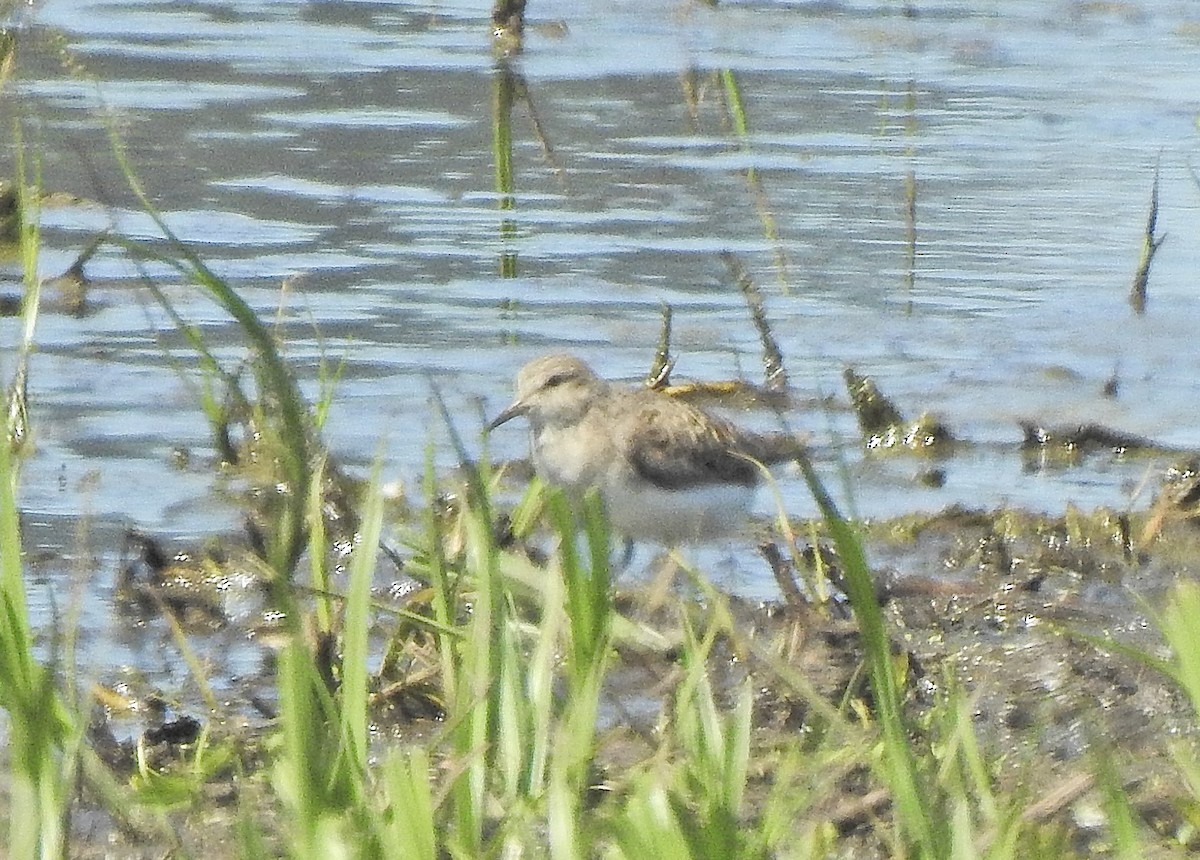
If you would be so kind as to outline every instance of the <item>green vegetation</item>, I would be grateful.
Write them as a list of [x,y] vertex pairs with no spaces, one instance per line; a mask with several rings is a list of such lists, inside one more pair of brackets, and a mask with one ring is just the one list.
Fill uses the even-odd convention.
[[[204,785],[230,783],[238,799],[218,848],[229,856],[430,858],[492,856],[746,858],[865,855],[910,857],[1140,856],[1148,845],[1170,845],[1141,822],[1115,760],[1097,754],[1093,781],[1107,824],[1108,841],[1074,844],[1070,823],[1060,815],[1031,813],[1032,786],[1001,787],[997,762],[977,736],[969,704],[953,683],[924,707],[915,702],[855,527],[841,516],[809,464],[800,463],[821,510],[859,630],[866,687],[854,676],[831,697],[817,693],[782,644],[803,618],[764,641],[748,637],[728,599],[692,571],[699,599],[673,598],[664,617],[619,609],[611,579],[611,537],[598,504],[577,512],[560,496],[535,485],[513,514],[510,538],[498,539],[494,476],[485,462],[471,467],[449,510],[437,503],[439,480],[430,466],[423,524],[411,531],[411,572],[427,589],[402,615],[374,613],[370,590],[386,515],[379,478],[371,480],[356,513],[359,537],[344,595],[329,591],[324,509],[324,465],[312,466],[317,433],[267,332],[229,288],[186,251],[179,265],[240,321],[261,370],[258,400],[246,404],[279,448],[266,457],[303,485],[302,510],[289,503],[265,509],[277,518],[262,549],[273,598],[282,594],[289,619],[276,673],[278,717],[267,739],[252,755],[202,730],[165,763],[142,756],[127,774],[99,763],[83,733],[89,707],[69,685],[64,654],[37,659],[25,605],[16,497],[18,473],[8,446],[0,446],[0,597],[0,701],[7,715],[8,857],[72,854],[72,814],[81,804],[104,809],[135,844],[159,845],[173,857],[212,852],[212,837],[160,827],[164,814],[209,813]],[[369,675],[371,631],[391,628],[390,652],[433,651],[435,703],[442,716],[428,737],[408,743],[371,740],[381,697],[379,680]],[[1185,586],[1169,602],[1161,625],[1176,657],[1164,667],[1200,710],[1200,643],[1190,622],[1200,610],[1200,588]],[[604,712],[615,675],[648,662],[660,667],[661,707],[651,732],[639,732]],[[1200,810],[1200,760],[1190,742],[1178,740],[1171,751],[1188,788],[1176,802]],[[802,725],[783,729],[773,720],[771,698],[800,705]],[[535,562],[523,546],[531,532],[551,536],[548,560]],[[304,548],[316,588],[300,590],[292,576]],[[446,423],[467,468],[467,448]],[[82,778],[88,789],[82,796],[69,788]],[[206,360],[214,379],[231,378]]]
[[[5,431],[0,442],[0,706],[9,716],[8,736],[11,815],[7,843],[9,857],[57,857],[66,852],[65,815],[73,761],[66,751],[79,742],[58,687],[53,667],[40,664],[33,654],[33,637],[27,615],[17,496],[17,466],[12,455],[26,437],[25,385],[27,361],[36,325],[40,285],[37,273],[38,231],[35,196],[19,193],[17,233],[24,273],[23,328],[17,368],[7,400]],[[20,189],[25,190],[23,160],[18,171]]]
[[[935,691],[918,695],[909,653],[883,609],[858,526],[841,515],[808,460],[799,462],[822,517],[809,525],[817,581],[793,587],[778,614],[739,606],[695,570],[684,593],[629,600],[614,587],[612,535],[595,499],[578,508],[535,482],[502,528],[497,475],[469,449],[443,408],[444,428],[459,452],[464,478],[446,478],[427,467],[425,503],[410,521],[391,523],[378,473],[357,493],[348,491],[320,437],[322,407],[304,402],[270,327],[160,218],[114,135],[113,148],[131,187],[166,239],[167,252],[113,237],[134,256],[166,262],[204,291],[239,325],[248,354],[249,385],[218,359],[162,292],[149,288],[195,349],[205,378],[196,395],[224,458],[257,488],[254,559],[283,633],[268,698],[278,709],[265,738],[216,732],[223,715],[175,608],[159,597],[156,622],[170,627],[208,707],[205,721],[156,758],[144,741],[127,764],[102,755],[89,727],[94,701],[74,674],[68,633],[41,641],[29,622],[18,508],[20,442],[26,437],[26,357],[35,341],[39,294],[36,178],[18,170],[15,214],[25,276],[23,338],[5,411],[6,444],[0,444],[0,706],[4,713],[5,856],[55,858],[80,854],[79,811],[108,822],[116,845],[172,857],[414,858],[485,857],[723,858],[1144,856],[1194,850],[1200,820],[1200,631],[1200,587],[1183,583],[1165,601],[1160,626],[1172,656],[1164,660],[1097,637],[1086,644],[1118,650],[1174,684],[1190,704],[1189,725],[1161,743],[1179,784],[1168,796],[1169,826],[1151,826],[1115,737],[1095,744],[1089,771],[1048,788],[1033,759],[991,744],[974,719],[974,704],[948,668],[933,672]],[[833,570],[852,611],[853,635],[838,629],[854,667],[843,678],[815,677],[800,657],[820,646],[818,633],[833,613]],[[407,529],[405,568],[420,588],[401,608],[376,602],[372,589],[386,526]],[[507,72],[496,77],[493,129],[500,208],[513,208],[511,108],[523,85]],[[424,708],[419,730],[384,738],[373,731],[396,696],[409,696]],[[732,71],[719,77],[736,136],[749,135],[743,98]],[[1091,792],[1097,816],[1086,828],[1067,811],[1071,801]],[[341,592],[330,569],[346,537],[354,546]],[[772,244],[778,244],[757,173],[746,172]],[[515,275],[517,258],[506,248],[499,271]],[[782,515],[790,553],[801,554]]]

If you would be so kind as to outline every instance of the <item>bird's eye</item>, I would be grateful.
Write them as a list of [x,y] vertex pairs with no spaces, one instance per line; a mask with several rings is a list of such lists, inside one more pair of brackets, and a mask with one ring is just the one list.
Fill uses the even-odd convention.
[[567,381],[571,378],[571,374],[567,373],[559,373],[551,376],[547,379],[543,387],[549,389],[557,386]]

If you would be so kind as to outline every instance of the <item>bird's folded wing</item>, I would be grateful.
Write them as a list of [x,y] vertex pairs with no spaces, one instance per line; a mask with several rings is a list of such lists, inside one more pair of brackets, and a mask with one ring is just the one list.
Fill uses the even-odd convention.
[[701,413],[682,403],[669,402],[664,404],[646,404],[632,416],[623,429],[624,442],[623,449],[632,468],[639,476],[666,489],[683,489],[717,483],[731,483],[749,486],[755,484],[759,476],[757,467],[745,454],[740,453],[736,428],[721,419]]

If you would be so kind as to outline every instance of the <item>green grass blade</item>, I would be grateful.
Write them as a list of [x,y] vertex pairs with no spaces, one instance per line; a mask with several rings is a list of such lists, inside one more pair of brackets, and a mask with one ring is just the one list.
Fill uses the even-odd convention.
[[750,682],[746,680],[740,687],[735,708],[728,721],[723,779],[726,790],[726,803],[731,812],[740,816],[743,802],[750,759],[750,745],[752,729],[753,703],[753,689]]
[[948,847],[934,820],[945,820],[931,809],[932,796],[922,784],[901,709],[900,688],[881,609],[875,594],[875,587],[860,539],[848,521],[843,518],[806,456],[797,458],[807,484],[834,541],[842,563],[846,589],[861,633],[869,667],[877,717],[883,733],[889,779],[904,832],[922,853],[933,855],[944,854]]
[[[55,858],[65,855],[65,821],[68,802],[64,777],[73,772],[74,761],[63,761],[63,746],[73,733],[71,715],[56,689],[54,674],[35,660],[24,579],[17,493],[18,474],[11,444],[18,429],[13,425],[24,413],[6,409],[0,445],[0,706],[8,711],[9,799],[9,856]],[[40,301],[40,282],[37,271],[39,234],[37,194],[30,194],[25,172],[20,126],[13,126],[17,147],[17,177],[19,185],[19,235],[25,283],[19,376],[24,374],[24,363],[32,348]]]
[[342,738],[355,773],[365,775],[367,771],[368,691],[368,638],[370,623],[371,591],[382,533],[384,502],[383,498],[380,460],[376,462],[369,485],[362,515],[360,536],[350,566],[349,588],[344,617],[342,670],[339,702]]
[[390,856],[402,860],[437,860],[439,840],[431,787],[431,775],[428,753],[422,747],[416,747],[404,753],[393,753],[383,765],[383,780],[391,816],[387,843]]
[[431,446],[427,447],[424,480],[428,498],[425,507],[425,537],[429,582],[432,589],[431,609],[438,628],[438,640],[437,651],[440,661],[440,675],[444,702],[452,703],[458,695],[460,663],[454,637],[449,631],[457,631],[455,590],[452,584],[448,568],[442,522],[436,508],[437,479]]
[[26,611],[26,598],[22,568],[19,520],[16,498],[16,473],[9,444],[5,441],[0,447],[0,593],[3,597],[7,612],[0,630],[5,648],[0,655],[0,662],[9,670],[4,673],[11,683],[28,682],[31,674],[29,649],[31,638]]
[[[146,212],[187,266],[187,271],[195,282],[201,286],[229,313],[250,342],[261,362],[261,397],[268,397],[277,405],[280,425],[279,434],[282,443],[277,451],[288,487],[285,505],[279,517],[274,534],[268,536],[268,562],[282,580],[288,580],[304,547],[304,529],[311,464],[309,436],[309,413],[305,402],[277,348],[273,336],[254,311],[227,283],[215,274],[193,250],[174,233],[148,196],[126,155],[124,145],[113,126],[109,126],[111,148],[129,186]],[[290,594],[286,588],[277,588],[277,596],[285,606],[290,606]]]
[[[494,171],[494,185],[501,210],[508,213],[515,208],[512,155],[513,145],[511,117],[517,86],[516,74],[507,63],[502,63],[495,71],[493,77],[492,136]],[[513,278],[517,276],[517,253],[510,247],[516,236],[516,226],[512,220],[506,217],[500,223],[501,253],[499,271],[502,278]]]
[[1094,756],[1097,772],[1097,784],[1101,793],[1109,831],[1113,845],[1113,856],[1127,860],[1139,860],[1146,855],[1137,821],[1137,815],[1122,785],[1111,749],[1105,749],[1102,743]]
[[314,610],[316,629],[320,635],[331,635],[333,631],[333,615],[329,576],[328,541],[325,527],[323,494],[324,472],[329,462],[323,456],[315,469],[310,487],[308,522],[308,551],[311,587],[315,600]]
[[1168,603],[1161,622],[1163,632],[1173,650],[1175,658],[1171,673],[1186,693],[1196,714],[1200,716],[1200,626],[1195,622],[1200,616],[1200,584],[1185,580],[1176,586]]
[[733,71],[729,69],[721,69],[719,75],[728,105],[729,113],[736,135],[743,138],[749,134],[749,125],[739,85]]
[[543,597],[543,607],[536,641],[526,671],[525,689],[531,716],[527,791],[536,797],[545,789],[553,735],[555,670],[560,644],[566,622],[565,599],[562,583],[562,577],[551,571],[547,577]]
[[627,803],[624,813],[615,826],[619,856],[631,860],[646,860],[650,858],[661,858],[673,860],[687,860],[695,856],[675,812],[664,780],[647,775],[640,780]]

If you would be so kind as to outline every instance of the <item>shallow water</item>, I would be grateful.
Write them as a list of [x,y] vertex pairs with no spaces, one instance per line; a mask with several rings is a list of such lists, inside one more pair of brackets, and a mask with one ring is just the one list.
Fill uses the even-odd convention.
[[[280,313],[289,357],[314,396],[321,357],[346,361],[326,434],[334,453],[362,474],[384,441],[386,476],[414,490],[431,440],[446,466],[453,460],[428,398],[432,380],[447,396],[469,441],[509,396],[513,371],[532,355],[569,348],[610,376],[635,381],[651,364],[663,301],[674,307],[676,381],[757,377],[759,338],[717,252],[732,249],[760,283],[798,403],[787,422],[812,434],[820,468],[854,511],[874,517],[947,506],[1146,506],[1162,462],[1094,457],[1075,469],[1033,469],[1018,455],[1019,421],[1099,422],[1179,448],[1199,448],[1196,272],[1200,269],[1200,189],[1190,173],[1199,142],[1200,16],[1190,2],[1102,4],[1026,2],[914,3],[911,17],[896,3],[534,3],[525,53],[508,64],[528,88],[513,110],[515,205],[502,213],[493,175],[492,108],[501,72],[492,55],[485,3],[44,1],[11,17],[22,54],[0,104],[6,124],[21,116],[47,189],[81,198],[44,210],[42,272],[57,276],[100,229],[154,237],[110,154],[108,127],[118,131],[145,186],[172,226],[265,315]],[[29,386],[37,452],[24,466],[22,507],[35,546],[99,561],[82,609],[96,642],[119,642],[104,660],[137,662],[108,628],[116,550],[125,525],[186,541],[237,527],[238,513],[220,499],[207,426],[180,368],[195,368],[193,354],[140,287],[153,277],[228,359],[240,354],[238,331],[197,291],[160,266],[141,270],[116,246],[105,246],[86,268],[96,284],[94,313],[78,318],[46,308]],[[946,462],[942,488],[917,483],[923,460],[863,454],[840,378],[847,364],[870,376],[909,415],[932,410],[972,445]],[[1144,317],[1128,306],[1156,164],[1161,165],[1160,231],[1169,235],[1155,259]],[[751,133],[741,141],[730,131],[716,74],[735,72]],[[43,619],[59,610],[68,571],[48,571],[31,592]],[[775,591],[763,564],[732,566],[731,584],[754,595]],[[814,511],[799,481],[784,475],[785,502],[797,517]],[[495,457],[520,456],[524,434],[507,428],[491,441]],[[908,243],[905,186],[915,182],[915,248]],[[19,321],[0,318],[0,343],[17,343]],[[737,414],[752,426],[774,427],[774,414]],[[500,278],[503,254],[516,254],[516,277]],[[17,292],[17,262],[6,262],[7,292]],[[190,451],[190,467],[173,466],[177,449]],[[751,167],[761,182],[761,198],[745,178]],[[1115,373],[1118,397],[1101,393]]]

